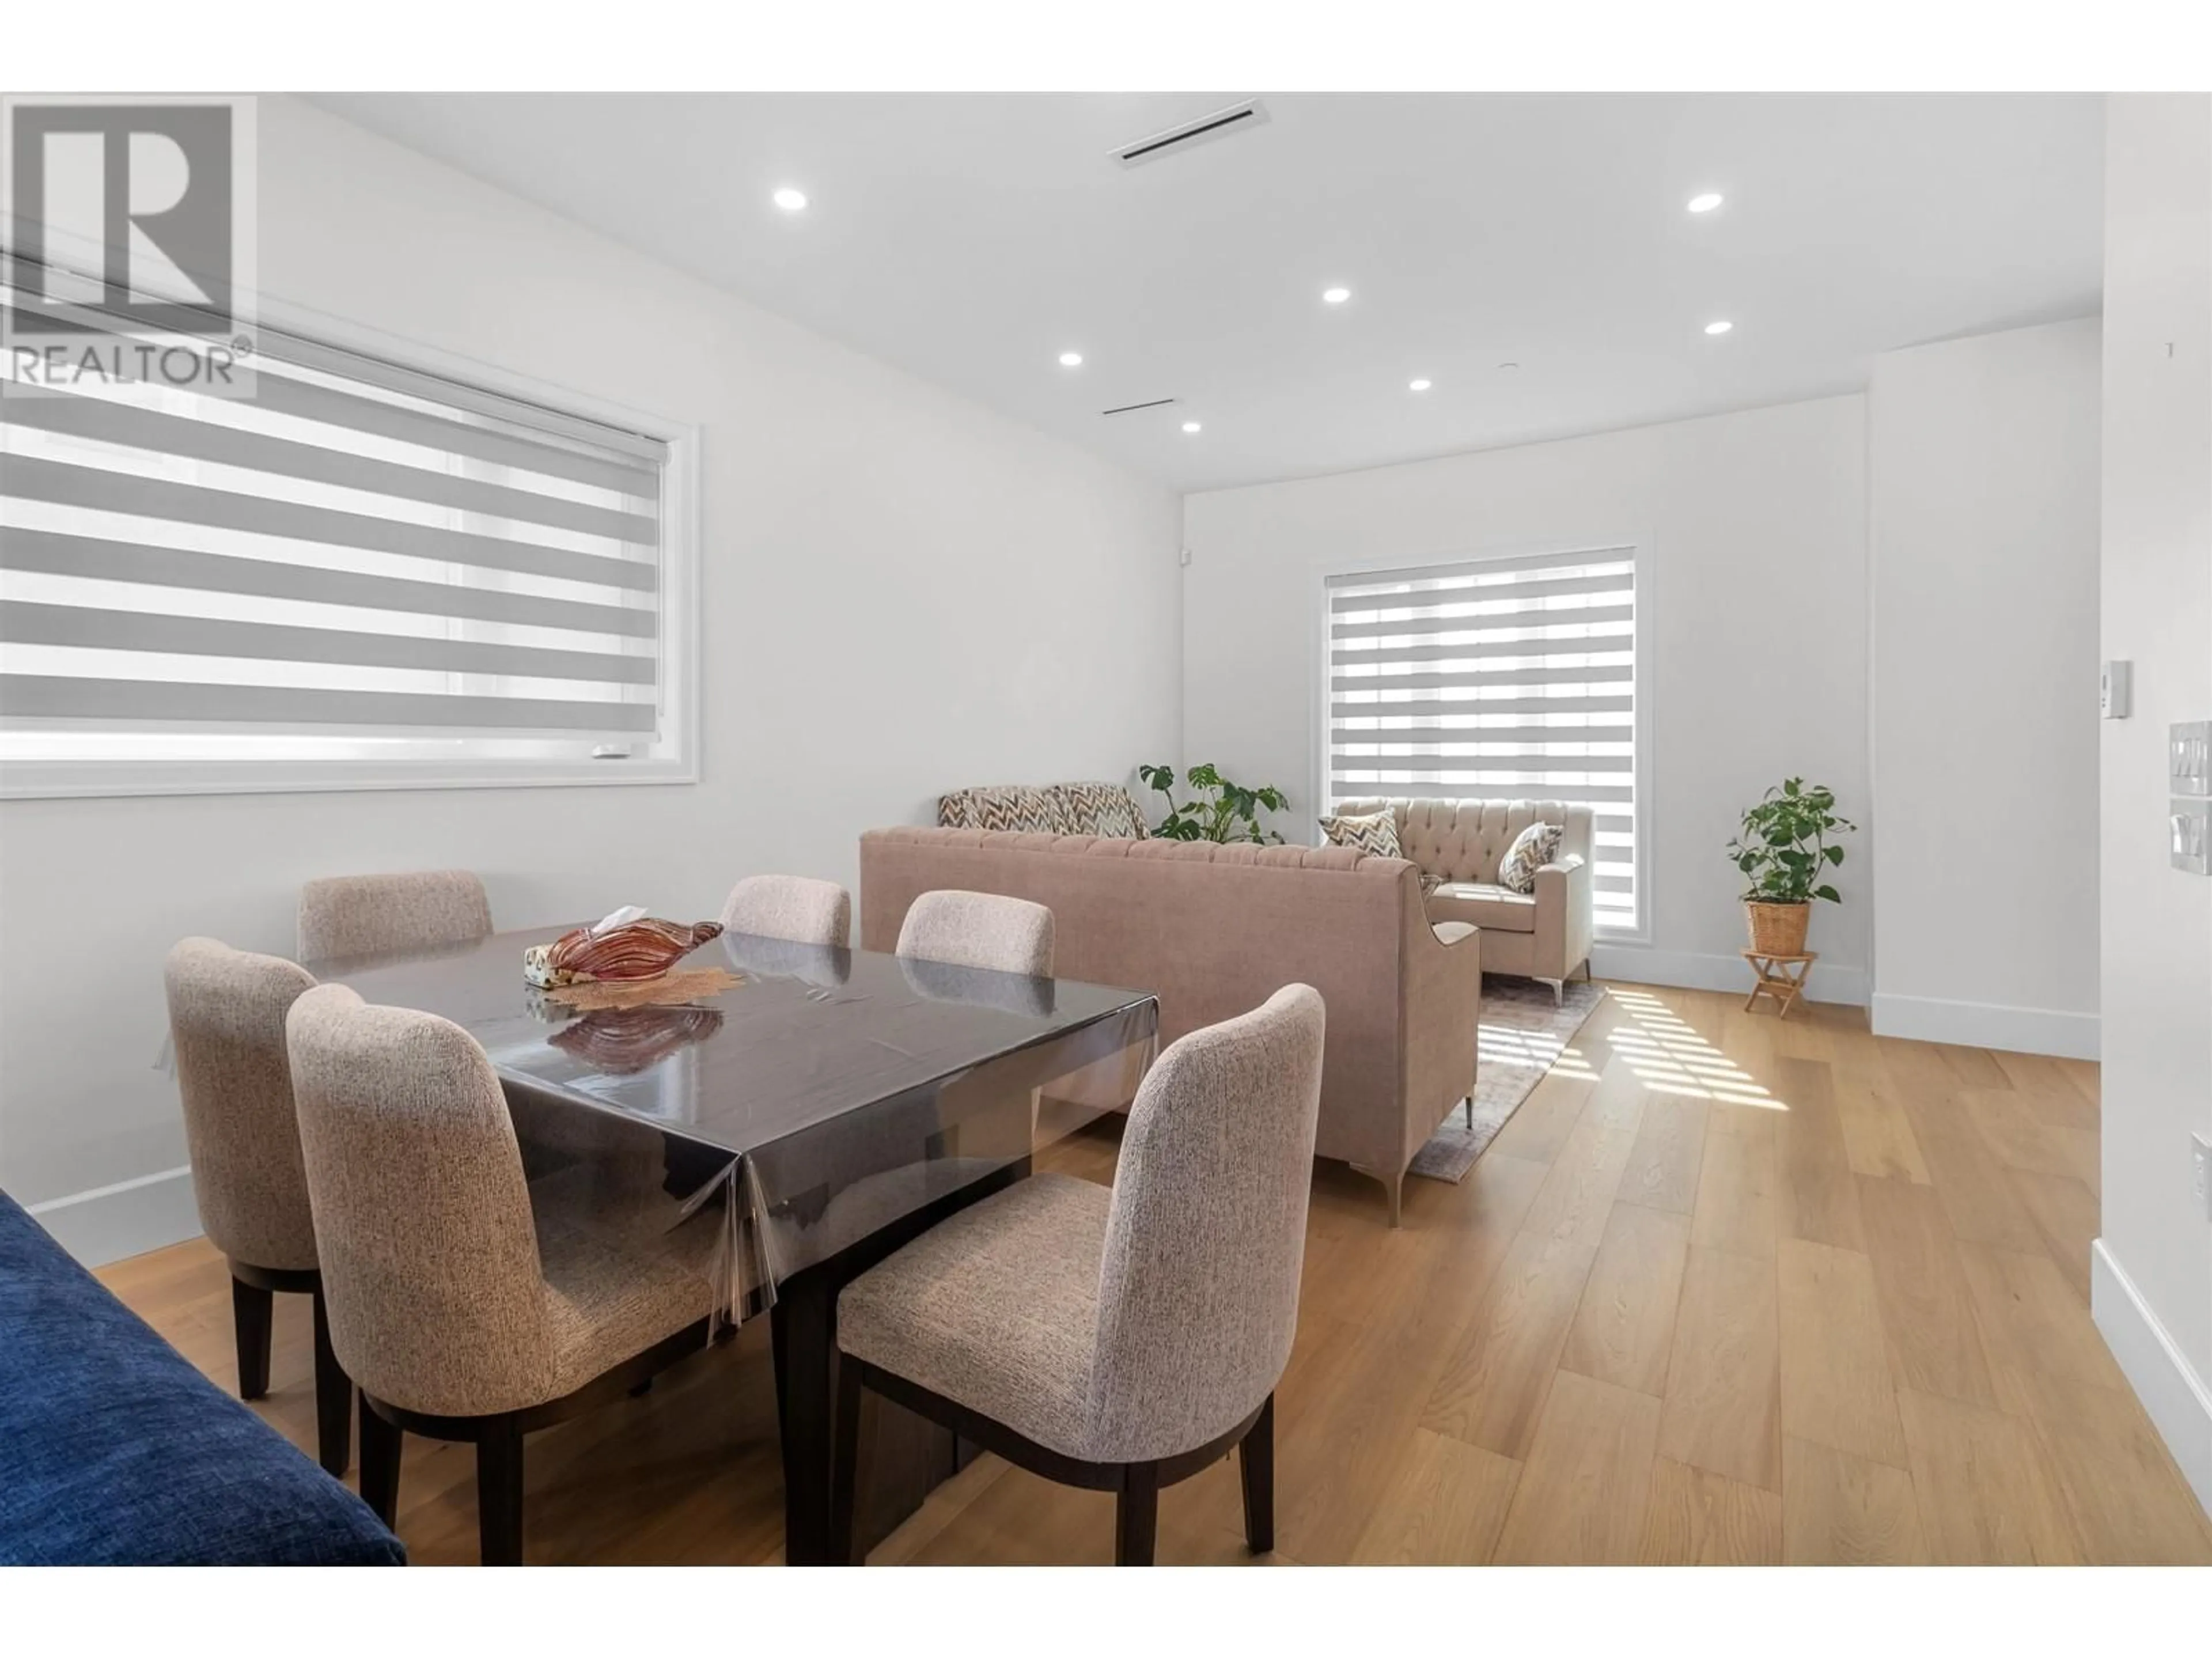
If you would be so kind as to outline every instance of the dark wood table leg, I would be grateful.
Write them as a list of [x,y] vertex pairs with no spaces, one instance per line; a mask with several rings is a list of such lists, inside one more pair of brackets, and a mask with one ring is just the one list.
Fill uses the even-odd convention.
[[831,1424],[835,1364],[835,1284],[828,1275],[802,1273],[781,1285],[770,1316],[775,1364],[779,1382],[780,1430],[785,1482],[786,1559],[792,1565],[827,1565],[830,1561],[830,1508],[831,1474]]
[[[817,1262],[781,1281],[769,1314],[785,1486],[786,1562],[795,1566],[831,1564],[832,1430],[837,1366],[836,1308],[838,1294],[852,1279],[945,1218],[1030,1174],[1030,1159],[1023,1158],[904,1218],[825,1261]],[[918,1506],[930,1488],[952,1474],[961,1461],[951,1432],[878,1398],[864,1403],[854,1550],[860,1558]]]

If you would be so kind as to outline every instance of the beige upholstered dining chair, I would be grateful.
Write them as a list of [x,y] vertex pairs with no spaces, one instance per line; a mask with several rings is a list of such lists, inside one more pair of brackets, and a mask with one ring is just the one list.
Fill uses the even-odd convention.
[[1159,1491],[1240,1449],[1248,1547],[1256,1554],[1273,1548],[1273,1402],[1295,1331],[1322,1066],[1325,1011],[1316,990],[1297,984],[1280,990],[1258,1010],[1186,1036],[1162,1054],[1130,1111],[1114,1188],[1054,1175],[1034,1176],[957,1214],[849,1284],[838,1300],[839,1376],[833,1450],[832,1559],[850,1560],[861,1389],[872,1389],[1026,1468],[1062,1482],[1117,1493],[1117,1564],[1151,1564]]
[[350,1384],[332,1352],[287,1057],[284,1020],[293,1002],[316,982],[304,969],[279,958],[236,951],[212,939],[187,938],[166,959],[165,980],[177,1074],[198,1207],[205,1235],[229,1261],[240,1396],[259,1400],[269,1391],[274,1291],[313,1297],[319,1460],[332,1475],[343,1475],[350,1462]]
[[298,908],[298,950],[301,960],[312,962],[469,941],[490,934],[493,925],[487,896],[480,878],[469,871],[448,870],[323,878],[308,882],[302,887]]
[[803,944],[844,949],[850,945],[851,898],[839,884],[814,878],[781,875],[758,875],[740,879],[732,889],[720,918],[726,933],[784,939]]
[[908,910],[897,939],[896,955],[965,967],[1049,978],[1054,969],[1054,927],[1052,911],[1043,905],[1002,895],[939,889],[919,894]]
[[300,997],[286,1021],[293,1083],[334,1349],[361,1390],[361,1492],[388,1526],[395,1508],[403,1431],[477,1443],[481,1557],[489,1565],[522,1559],[523,1436],[647,1382],[659,1370],[705,1346],[714,1291],[696,1256],[641,1254],[590,1231],[591,1217],[534,1203],[501,1085],[484,1052],[462,1028],[428,1013],[366,1004],[349,988],[325,985]]

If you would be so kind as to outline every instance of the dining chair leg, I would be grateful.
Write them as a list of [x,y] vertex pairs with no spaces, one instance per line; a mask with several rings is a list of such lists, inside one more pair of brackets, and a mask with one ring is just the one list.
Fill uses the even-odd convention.
[[273,1293],[269,1290],[247,1284],[234,1276],[231,1282],[240,1398],[250,1401],[264,1397],[268,1392],[273,1321]]
[[319,1290],[313,1294],[313,1305],[319,1461],[325,1471],[342,1479],[350,1462],[352,1388],[331,1346],[326,1304]]
[[1158,1510],[1158,1465],[1152,1462],[1127,1466],[1116,1500],[1116,1566],[1149,1566],[1154,1564]]
[[520,1565],[523,1559],[524,1437],[516,1418],[509,1413],[484,1421],[477,1441],[477,1482],[481,1561],[484,1565]]
[[402,1430],[382,1417],[371,1404],[365,1389],[359,1392],[360,1450],[360,1494],[387,1528],[394,1524],[404,1438]]
[[1466,1097],[1464,1103],[1466,1127],[1471,1131],[1474,1128],[1474,1105],[1471,1091]]
[[1273,1400],[1271,1393],[1239,1447],[1240,1471],[1248,1549],[1255,1555],[1270,1553],[1274,1548],[1274,1476]]
[[859,1437],[862,1385],[861,1364],[848,1357],[840,1359],[837,1390],[832,1427],[832,1455],[829,1559],[835,1565],[856,1565],[854,1544]]

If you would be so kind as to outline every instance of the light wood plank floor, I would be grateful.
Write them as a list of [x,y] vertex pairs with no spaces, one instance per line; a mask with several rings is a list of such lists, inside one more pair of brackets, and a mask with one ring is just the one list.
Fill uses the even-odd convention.
[[[2209,1527],[2089,1321],[2087,1253],[2097,1227],[2098,1075],[2093,1065],[1871,1037],[1859,1011],[1806,1004],[1784,1024],[1722,995],[1619,985],[1462,1186],[1409,1180],[1404,1229],[1387,1230],[1378,1188],[1337,1165],[1316,1170],[1298,1342],[1279,1395],[1279,1560],[1316,1563],[2212,1562]],[[534,1562],[768,1563],[781,1559],[781,1492],[764,1321],[665,1377],[653,1392],[531,1439],[527,1553]],[[875,1552],[877,1562],[1101,1563],[1111,1559],[1111,1498],[1055,1487],[984,1456]],[[235,1384],[223,1264],[202,1240],[114,1265],[105,1280],[219,1382]],[[472,1451],[410,1437],[398,1528],[418,1563],[474,1559]],[[1223,1564],[1244,1560],[1233,1462],[1162,1495],[1160,1559]],[[304,1448],[313,1443],[306,1302],[281,1297],[269,1419]],[[1110,1181],[1118,1141],[1107,1126],[1054,1148],[1056,1167]]]

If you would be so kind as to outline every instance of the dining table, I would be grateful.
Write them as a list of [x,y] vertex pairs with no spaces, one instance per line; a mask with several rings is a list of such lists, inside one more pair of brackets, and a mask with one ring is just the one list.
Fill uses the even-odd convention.
[[[568,930],[555,927],[500,933],[445,945],[303,963],[319,981],[347,984],[368,1001],[412,1008],[453,1020],[480,1043],[501,1081],[532,1195],[553,1194],[620,1248],[708,1265],[716,1340],[764,1314],[771,1328],[785,1507],[785,1560],[795,1565],[828,1561],[836,1301],[843,1285],[950,1215],[1026,1176],[1041,1146],[1105,1113],[1127,1109],[1157,1052],[1159,1006],[1152,993],[726,933],[691,953],[659,984],[540,988],[524,978],[524,953]],[[856,1518],[860,1550],[885,1534],[969,1454],[948,1432],[888,1402],[876,1402],[861,1433],[867,1501]]]

